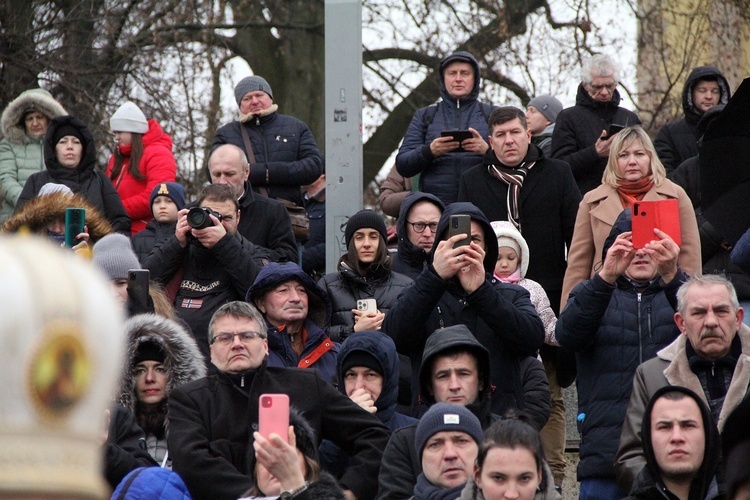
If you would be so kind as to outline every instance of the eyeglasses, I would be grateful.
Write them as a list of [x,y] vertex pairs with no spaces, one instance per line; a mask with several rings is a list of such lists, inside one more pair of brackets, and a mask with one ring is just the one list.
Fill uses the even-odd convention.
[[589,87],[598,94],[599,93],[603,90],[605,89],[609,91],[610,92],[614,91],[617,85],[617,83],[612,82],[614,83],[598,85],[589,84]]
[[411,222],[407,221],[407,224],[409,224],[413,227],[414,231],[418,233],[422,233],[428,226],[433,234],[434,232],[435,234],[438,224],[437,222],[430,223],[416,222]]
[[254,331],[246,331],[248,332],[232,333],[224,333],[213,336],[211,340],[210,344],[217,342],[221,345],[227,346],[233,343],[234,337],[239,336],[241,343],[248,343],[253,340],[257,338],[261,338],[261,333]]

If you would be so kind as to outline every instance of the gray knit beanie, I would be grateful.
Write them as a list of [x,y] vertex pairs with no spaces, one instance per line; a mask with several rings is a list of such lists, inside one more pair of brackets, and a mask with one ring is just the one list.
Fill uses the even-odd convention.
[[106,274],[110,280],[121,279],[127,279],[129,269],[141,269],[140,263],[132,249],[131,242],[128,237],[118,233],[113,233],[105,236],[96,243],[93,248],[93,263]]
[[533,106],[548,120],[553,123],[555,122],[558,115],[563,108],[562,103],[556,98],[550,95],[542,95],[534,98],[529,102],[527,106]]
[[130,101],[127,101],[117,109],[110,119],[110,130],[113,132],[127,132],[145,134],[149,129],[148,123],[144,114],[136,104]]
[[259,90],[265,92],[273,99],[273,95],[271,87],[263,77],[257,76],[250,76],[243,79],[236,85],[234,90],[237,103],[239,105],[243,97],[249,92]]
[[437,433],[445,431],[452,432],[458,431],[467,433],[473,438],[478,445],[482,442],[483,436],[483,431],[478,418],[465,407],[460,405],[445,403],[437,403],[431,407],[420,420],[417,427],[415,435],[415,447],[421,461],[424,447],[429,439]]

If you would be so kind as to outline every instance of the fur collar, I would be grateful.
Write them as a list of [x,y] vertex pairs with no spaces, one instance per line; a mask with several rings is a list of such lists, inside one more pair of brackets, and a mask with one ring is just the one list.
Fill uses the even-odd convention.
[[254,118],[263,118],[268,116],[274,113],[278,110],[278,105],[273,103],[270,107],[263,110],[259,113],[254,113],[240,114],[239,120],[241,123],[245,123],[249,121]]
[[[708,405],[707,400],[699,379],[691,370],[685,352],[686,348],[687,336],[682,333],[677,339],[656,354],[659,358],[670,363],[663,373],[670,385],[677,385],[685,387],[696,393]],[[739,358],[718,420],[718,427],[720,431],[729,414],[743,399],[747,393],[750,382],[750,327],[742,323],[738,332],[742,347],[742,353]]]

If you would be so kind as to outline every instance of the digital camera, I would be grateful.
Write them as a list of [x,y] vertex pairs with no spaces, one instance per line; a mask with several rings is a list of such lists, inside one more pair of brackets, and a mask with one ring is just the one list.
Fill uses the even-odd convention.
[[187,214],[187,221],[189,226],[194,229],[201,229],[215,225],[209,215],[213,215],[220,220],[222,219],[222,215],[212,209],[205,207],[194,207],[189,210]]

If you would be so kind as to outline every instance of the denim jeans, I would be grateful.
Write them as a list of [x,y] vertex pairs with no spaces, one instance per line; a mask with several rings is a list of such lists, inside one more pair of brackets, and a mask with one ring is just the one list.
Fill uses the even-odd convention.
[[579,500],[619,500],[628,496],[628,493],[620,489],[617,485],[615,479],[601,479],[593,478],[580,481]]

